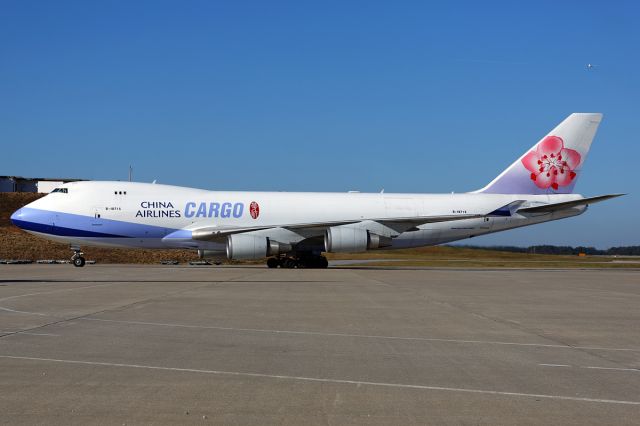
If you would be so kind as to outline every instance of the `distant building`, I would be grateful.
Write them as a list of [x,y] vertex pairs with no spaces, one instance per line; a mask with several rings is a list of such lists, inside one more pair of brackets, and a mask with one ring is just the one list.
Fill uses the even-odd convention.
[[49,193],[55,188],[63,184],[64,183],[84,180],[82,179],[45,178],[28,178],[16,176],[0,176],[0,192],[21,192],[44,193]]
[[7,176],[1,176],[0,179],[0,192],[15,192],[16,188],[15,186],[15,182],[11,177]]

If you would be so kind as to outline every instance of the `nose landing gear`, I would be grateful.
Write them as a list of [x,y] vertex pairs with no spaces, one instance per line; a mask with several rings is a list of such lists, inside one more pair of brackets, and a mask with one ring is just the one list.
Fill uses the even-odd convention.
[[83,258],[84,253],[81,251],[80,247],[70,247],[72,248],[70,249],[74,251],[73,257],[72,255],[71,260],[72,262],[75,267],[81,267],[85,266],[86,261],[84,257]]

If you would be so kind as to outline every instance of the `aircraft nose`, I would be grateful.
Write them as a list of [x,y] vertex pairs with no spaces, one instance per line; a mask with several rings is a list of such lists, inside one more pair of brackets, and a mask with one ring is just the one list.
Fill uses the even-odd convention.
[[17,227],[23,230],[28,231],[43,232],[47,233],[51,230],[52,220],[48,212],[30,207],[32,205],[27,205],[14,212],[10,217],[11,222]]
[[25,212],[23,208],[19,208],[21,209],[16,210],[10,217],[11,222],[16,226],[22,228],[21,224],[25,221]]

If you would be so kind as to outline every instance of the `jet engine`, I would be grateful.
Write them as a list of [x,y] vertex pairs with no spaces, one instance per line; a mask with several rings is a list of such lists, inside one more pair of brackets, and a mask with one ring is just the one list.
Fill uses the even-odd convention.
[[330,252],[363,252],[368,250],[391,246],[391,238],[378,235],[370,232],[365,229],[352,227],[341,227],[330,227],[325,233],[324,239],[325,251]]
[[201,259],[219,258],[224,257],[225,253],[223,251],[215,250],[206,250],[200,249],[196,252],[198,253],[198,258]]
[[271,240],[267,237],[244,234],[233,234],[228,236],[226,250],[228,259],[238,260],[261,259],[269,256],[273,256],[288,252],[292,250],[292,245]]

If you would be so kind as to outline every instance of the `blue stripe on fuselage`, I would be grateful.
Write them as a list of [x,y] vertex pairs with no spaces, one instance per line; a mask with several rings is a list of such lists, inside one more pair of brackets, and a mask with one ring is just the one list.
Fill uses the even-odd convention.
[[33,222],[17,220],[13,220],[13,223],[20,228],[27,231],[32,231],[40,233],[59,236],[80,237],[89,237],[112,238],[131,238],[128,236],[116,235],[70,228],[55,226]]
[[125,238],[162,238],[166,235],[176,231],[177,229],[114,220],[52,211],[42,210],[24,207],[11,217],[12,222],[22,229],[52,235],[71,237]]

